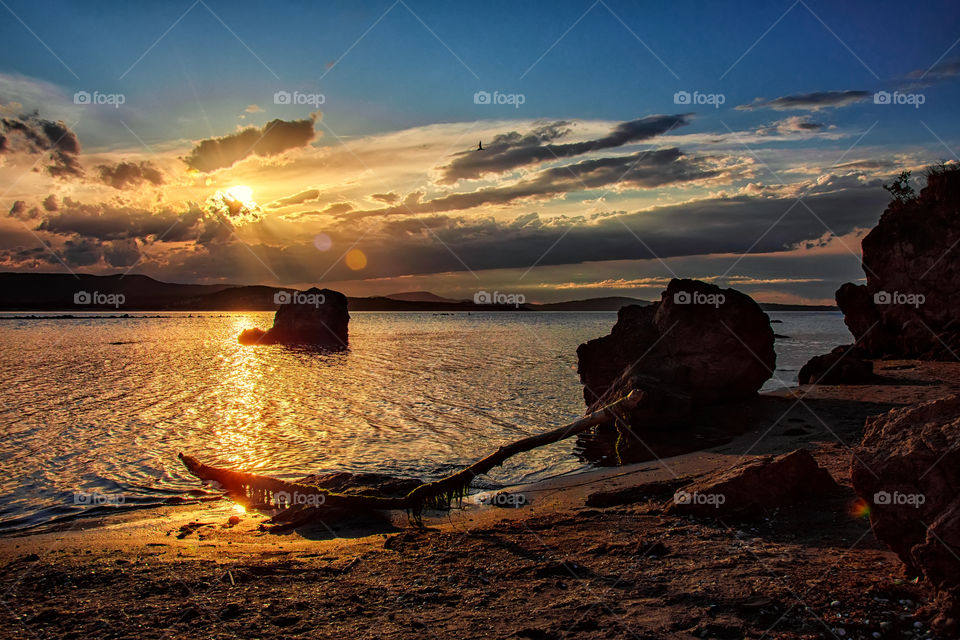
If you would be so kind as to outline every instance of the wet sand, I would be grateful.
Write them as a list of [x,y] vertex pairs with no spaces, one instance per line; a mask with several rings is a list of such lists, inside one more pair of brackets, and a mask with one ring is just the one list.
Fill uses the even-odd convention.
[[[70,638],[104,637],[319,638],[874,638],[925,637],[929,625],[923,606],[930,595],[925,585],[904,581],[898,559],[873,538],[866,520],[849,513],[854,497],[849,481],[850,447],[859,442],[864,417],[899,406],[960,392],[960,363],[877,362],[881,385],[808,387],[775,392],[716,414],[717,424],[742,425],[737,436],[711,449],[619,467],[607,467],[510,490],[524,499],[522,508],[501,508],[482,503],[489,495],[473,496],[461,509],[427,514],[424,530],[411,526],[403,512],[373,519],[322,523],[280,535],[257,530],[266,515],[242,512],[228,499],[76,520],[52,530],[0,538],[1,637]],[[793,506],[742,522],[667,516],[661,511],[675,487],[696,476],[726,468],[748,456],[784,452],[807,447],[845,489],[833,498]]]

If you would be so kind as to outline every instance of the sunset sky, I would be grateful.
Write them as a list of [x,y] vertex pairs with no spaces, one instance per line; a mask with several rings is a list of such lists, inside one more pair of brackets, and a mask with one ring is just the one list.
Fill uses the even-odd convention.
[[177,282],[328,286],[354,296],[421,290],[463,299],[482,289],[524,294],[533,302],[615,295],[655,298],[672,276],[712,279],[770,302],[830,302],[839,283],[860,279],[859,244],[890,198],[880,186],[899,171],[957,159],[960,148],[960,3],[844,2],[633,3],[616,1],[536,3],[362,2],[49,2],[2,0],[0,84],[0,270],[29,272],[138,273]]

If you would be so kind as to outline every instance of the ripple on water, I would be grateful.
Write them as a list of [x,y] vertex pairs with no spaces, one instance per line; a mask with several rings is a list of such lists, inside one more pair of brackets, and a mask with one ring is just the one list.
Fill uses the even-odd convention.
[[[200,488],[175,457],[184,450],[210,462],[288,478],[331,470],[372,471],[430,479],[449,473],[501,444],[570,420],[583,413],[581,390],[575,370],[577,344],[610,331],[615,313],[520,313],[439,316],[405,313],[352,313],[350,352],[331,355],[280,347],[244,347],[235,340],[242,328],[270,325],[270,313],[238,313],[213,316],[102,320],[36,320],[5,324],[0,335],[0,374],[5,383],[0,394],[0,529],[28,526],[91,509],[91,499],[122,495],[126,505],[153,504]],[[482,479],[481,487],[529,481],[582,468],[570,441],[518,456]],[[835,331],[839,316],[813,320],[781,314],[792,340],[777,342],[792,369],[804,354],[804,326],[820,351],[847,339]]]

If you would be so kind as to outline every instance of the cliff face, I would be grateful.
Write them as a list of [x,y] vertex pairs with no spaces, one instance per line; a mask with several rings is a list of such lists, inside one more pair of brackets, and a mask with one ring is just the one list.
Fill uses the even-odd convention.
[[858,345],[870,357],[912,357],[928,359],[954,359],[960,351],[960,270],[960,170],[947,170],[930,175],[927,185],[914,200],[894,202],[886,209],[877,225],[862,241],[863,267],[867,281],[866,285],[845,284],[836,292],[836,300]]

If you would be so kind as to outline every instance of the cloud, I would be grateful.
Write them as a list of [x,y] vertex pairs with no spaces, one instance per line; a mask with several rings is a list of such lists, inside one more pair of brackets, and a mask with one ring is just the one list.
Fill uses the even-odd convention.
[[371,194],[369,197],[374,200],[382,202],[386,204],[392,204],[396,202],[399,198],[398,194],[391,192],[389,193],[381,193]]
[[655,115],[619,124],[606,136],[586,141],[552,145],[553,140],[566,136],[570,131],[568,121],[559,121],[539,127],[528,134],[523,135],[515,131],[497,136],[482,150],[473,150],[459,154],[448,166],[444,167],[440,184],[451,184],[463,179],[475,179],[489,173],[501,173],[524,166],[581,155],[589,152],[619,147],[627,144],[648,140],[690,122],[690,114],[674,115]]
[[[197,241],[204,237],[208,225],[217,225],[216,221],[207,220],[199,208],[192,206],[181,212],[166,208],[155,211],[134,207],[110,205],[105,203],[93,204],[84,204],[65,198],[56,212],[50,212],[44,215],[38,211],[31,219],[42,218],[36,230],[64,236],[78,236],[95,241],[112,241],[138,238],[143,240],[173,242],[193,240]],[[11,211],[11,217],[22,217],[27,210],[25,204],[17,203],[14,208],[19,211]]]
[[524,198],[546,198],[566,193],[606,187],[622,186],[645,189],[714,178],[732,172],[736,167],[737,160],[720,156],[688,156],[675,147],[626,155],[585,160],[577,163],[543,170],[529,178],[510,185],[484,188],[471,192],[450,194],[421,202],[422,192],[409,193],[403,204],[380,209],[351,212],[350,219],[372,216],[389,216],[461,210],[486,205],[505,205]]
[[794,94],[783,96],[769,100],[762,98],[757,98],[751,103],[737,106],[736,110],[751,110],[767,108],[777,110],[817,110],[825,108],[839,108],[863,101],[872,95],[870,91],[854,90],[845,91],[826,91],[798,94]]
[[106,263],[113,267],[129,267],[135,265],[140,259],[140,250],[135,240],[129,239],[112,241],[103,247],[103,256]]
[[267,205],[267,208],[274,209],[297,204],[300,204],[308,201],[315,200],[319,197],[320,193],[318,189],[310,189],[277,200]]
[[83,170],[77,158],[81,150],[79,141],[75,133],[62,121],[53,121],[39,117],[37,112],[0,118],[0,154],[45,154],[47,161],[42,165],[51,176],[58,177],[77,177],[83,175]]
[[757,131],[758,134],[767,136],[776,135],[787,135],[799,133],[811,134],[825,129],[828,127],[823,123],[811,121],[808,116],[793,116],[780,120],[766,126],[760,127]]
[[262,108],[255,104],[251,104],[244,109],[245,113],[259,113],[264,111]]
[[938,62],[930,68],[917,70],[911,72],[905,77],[909,82],[906,88],[923,88],[938,82],[946,81],[960,76],[960,58],[953,58]]
[[306,146],[317,136],[314,126],[319,114],[314,112],[309,118],[291,121],[275,119],[265,124],[262,128],[250,127],[243,129],[236,133],[216,138],[201,140],[183,160],[190,168],[206,173],[228,167],[252,155],[267,157],[278,155],[290,149]]
[[100,181],[108,185],[120,190],[138,187],[146,182],[155,185],[164,185],[164,176],[153,164],[148,161],[134,162],[122,161],[115,164],[101,164],[96,167]]

